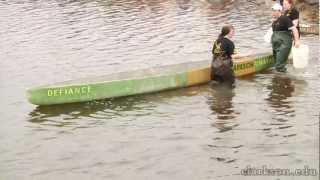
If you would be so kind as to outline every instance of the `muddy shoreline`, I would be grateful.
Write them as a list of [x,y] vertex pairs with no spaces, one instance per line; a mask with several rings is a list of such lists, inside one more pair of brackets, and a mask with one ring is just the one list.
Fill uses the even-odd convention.
[[297,1],[296,6],[300,12],[301,13],[300,17],[301,17],[300,19],[302,23],[306,23],[319,24],[319,2],[317,1],[312,1],[314,0],[309,1],[303,0],[299,0],[301,1]]

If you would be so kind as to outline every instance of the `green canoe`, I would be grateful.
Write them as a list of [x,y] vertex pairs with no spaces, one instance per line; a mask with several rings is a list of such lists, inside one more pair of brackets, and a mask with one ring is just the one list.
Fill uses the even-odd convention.
[[[50,85],[32,88],[27,91],[27,96],[30,103],[37,105],[48,105],[89,101],[109,98],[133,95],[153,92],[191,86],[206,83],[210,81],[210,61],[198,61],[180,64],[169,65],[153,68],[121,73],[117,73],[104,76],[76,80],[63,82]],[[242,76],[258,72],[273,66],[274,62],[273,58],[271,54],[259,54],[240,58],[234,60],[234,69],[236,77]]]

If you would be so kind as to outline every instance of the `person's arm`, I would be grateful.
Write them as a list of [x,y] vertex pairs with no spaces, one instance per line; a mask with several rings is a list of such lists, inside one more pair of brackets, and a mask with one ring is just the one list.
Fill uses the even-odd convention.
[[231,55],[232,59],[238,59],[242,58],[247,57],[253,54],[253,53],[252,51],[248,51],[250,52],[240,54],[236,48],[235,47],[233,43],[232,44],[231,46],[232,50],[231,52],[233,53]]
[[282,19],[283,23],[285,23],[288,28],[288,30],[291,30],[293,34],[294,38],[294,45],[297,49],[300,45],[299,36],[299,31],[298,33],[297,27],[295,27],[293,23],[288,17],[284,16],[283,16],[284,18]]
[[294,39],[294,46],[297,48],[300,46],[299,33],[296,27],[294,26],[293,26],[290,28],[293,33]]
[[237,58],[245,57],[247,55],[234,54],[232,55],[232,59],[239,59]]
[[293,20],[292,22],[296,28],[298,25],[299,20],[297,19]]
[[238,53],[234,54],[232,56],[233,59],[238,59],[248,57],[253,55],[254,54],[254,50],[249,50],[249,51],[245,53],[240,53],[242,54]]
[[297,26],[298,28],[299,16],[299,11],[295,9],[293,9],[292,13],[291,17],[292,15],[292,22],[296,28]]

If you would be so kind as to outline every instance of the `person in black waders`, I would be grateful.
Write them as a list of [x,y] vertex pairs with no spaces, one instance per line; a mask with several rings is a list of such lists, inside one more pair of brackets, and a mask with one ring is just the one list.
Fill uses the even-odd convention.
[[234,30],[233,26],[228,25],[230,26],[224,26],[221,31],[220,35],[219,35],[217,40],[214,42],[213,49],[212,48],[213,59],[211,65],[211,79],[220,82],[218,83],[222,83],[226,82],[232,86],[235,82],[235,78],[233,70],[233,65],[232,56],[234,53],[235,46],[231,39],[232,38],[234,34]]
[[290,18],[295,27],[297,28],[299,36],[300,38],[300,34],[299,19],[299,11],[295,8],[294,4],[294,0],[284,0],[283,3],[283,7],[285,11],[284,10],[284,15]]
[[274,19],[272,26],[273,32],[271,40],[273,52],[273,54],[275,61],[275,69],[279,72],[286,72],[286,64],[291,50],[292,44],[292,36],[293,34],[294,41],[294,45],[298,48],[300,44],[298,31],[297,29],[293,24],[289,17],[282,15],[282,6],[279,4],[274,4],[272,8],[272,15]]

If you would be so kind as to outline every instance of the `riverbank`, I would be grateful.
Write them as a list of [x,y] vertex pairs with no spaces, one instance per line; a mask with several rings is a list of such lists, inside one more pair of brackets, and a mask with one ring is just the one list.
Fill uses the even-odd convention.
[[298,0],[296,4],[296,6],[300,12],[300,20],[302,23],[311,24],[319,24],[319,1],[309,0]]

